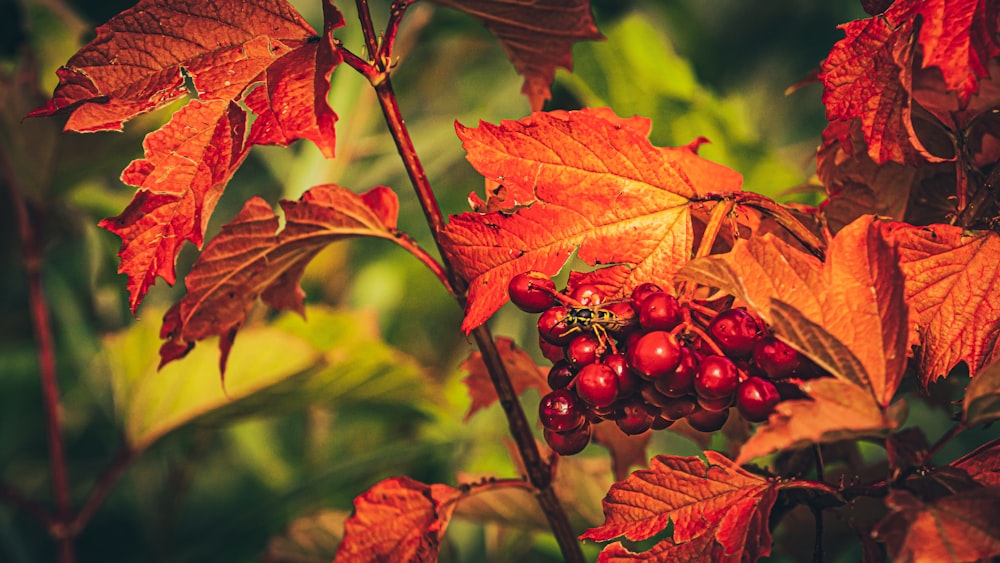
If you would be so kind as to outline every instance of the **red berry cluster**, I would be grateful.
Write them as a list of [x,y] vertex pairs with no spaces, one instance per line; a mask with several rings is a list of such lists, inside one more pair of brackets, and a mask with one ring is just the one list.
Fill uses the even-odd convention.
[[626,434],[638,434],[650,429],[664,429],[683,418],[698,431],[711,432],[720,429],[728,418],[730,407],[735,406],[744,418],[753,422],[765,421],[779,401],[798,391],[796,386],[782,383],[789,378],[805,379],[816,375],[815,365],[786,344],[770,335],[762,322],[742,307],[718,311],[692,303],[683,304],[654,283],[639,284],[627,299],[606,302],[598,288],[582,284],[568,294],[556,291],[553,280],[538,272],[525,272],[512,278],[508,290],[512,302],[526,312],[539,313],[538,328],[543,353],[554,363],[547,377],[552,391],[540,399],[539,415],[546,440],[553,450],[565,456],[580,452],[590,441],[592,424],[611,420]]

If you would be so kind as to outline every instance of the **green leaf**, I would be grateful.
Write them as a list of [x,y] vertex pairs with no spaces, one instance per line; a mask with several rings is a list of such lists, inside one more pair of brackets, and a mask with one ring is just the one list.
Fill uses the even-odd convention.
[[966,388],[963,407],[965,421],[967,425],[972,426],[998,419],[1000,419],[1000,361],[995,361],[976,375]]
[[239,418],[258,414],[275,415],[315,404],[329,406],[375,404],[418,405],[427,393],[427,382],[415,361],[380,341],[370,317],[320,308],[307,309],[308,322],[291,313],[283,315],[270,325],[247,327],[235,341],[225,388],[218,380],[217,354],[209,346],[194,350],[187,358],[157,371],[159,338],[157,314],[147,314],[134,326],[105,340],[104,355],[111,377],[116,405],[131,448],[141,451],[167,434],[192,423],[225,424]]

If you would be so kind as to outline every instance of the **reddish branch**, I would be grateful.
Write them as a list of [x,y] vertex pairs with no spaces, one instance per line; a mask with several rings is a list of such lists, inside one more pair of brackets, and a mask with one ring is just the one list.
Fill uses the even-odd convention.
[[43,261],[41,243],[31,221],[28,209],[8,155],[5,151],[0,151],[0,157],[5,181],[8,186],[24,258],[28,291],[28,303],[33,325],[46,418],[46,432],[50,455],[50,466],[52,477],[52,492],[55,505],[55,517],[49,531],[57,540],[59,562],[68,563],[75,560],[72,536],[64,531],[72,515],[67,466],[61,430],[61,409],[59,385],[57,379],[54,343],[47,304],[42,285],[42,267]]
[[[444,268],[458,302],[464,307],[466,282],[453,272],[441,244],[440,234],[444,227],[443,215],[404,122],[389,77],[389,67],[392,55],[391,48],[403,14],[409,2],[399,1],[393,3],[388,31],[380,47],[371,19],[367,0],[356,0],[367,48],[374,58],[372,63],[365,62],[338,44],[346,63],[370,80],[375,89],[383,114],[441,255]],[[482,324],[472,332],[507,419],[509,427],[541,507],[547,518],[566,562],[584,562],[580,545],[569,523],[568,518],[551,485],[551,467],[542,459],[532,431],[488,327]]]

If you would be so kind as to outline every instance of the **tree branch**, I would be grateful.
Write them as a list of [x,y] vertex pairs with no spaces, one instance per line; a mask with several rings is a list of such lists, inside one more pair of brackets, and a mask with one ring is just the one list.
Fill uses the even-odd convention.
[[7,151],[0,150],[0,163],[9,191],[24,257],[28,294],[28,304],[33,325],[46,419],[46,433],[50,456],[50,465],[52,476],[52,492],[55,505],[55,525],[50,526],[50,533],[57,539],[58,560],[63,563],[72,563],[75,559],[72,537],[64,533],[63,527],[69,522],[72,516],[68,472],[61,430],[61,409],[59,385],[56,370],[55,347],[49,316],[48,306],[42,284],[43,251],[37,233],[32,224],[30,215]]

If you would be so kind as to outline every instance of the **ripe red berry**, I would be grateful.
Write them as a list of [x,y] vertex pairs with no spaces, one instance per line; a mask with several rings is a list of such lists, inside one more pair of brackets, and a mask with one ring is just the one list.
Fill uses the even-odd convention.
[[553,364],[547,375],[547,383],[552,390],[560,389],[564,389],[572,382],[576,375],[576,373],[566,360],[559,360]]
[[666,404],[661,407],[661,412],[660,416],[667,419],[676,421],[686,417],[698,409],[698,405],[692,397],[670,399]]
[[640,325],[647,330],[671,330],[679,325],[683,321],[682,309],[677,299],[673,296],[663,292],[654,292],[647,296],[638,307]]
[[665,331],[653,331],[642,335],[627,349],[627,355],[630,365],[635,372],[641,376],[651,380],[664,376],[674,371],[680,363],[681,357],[680,347],[673,335]]
[[694,387],[698,396],[710,400],[715,400],[727,398],[731,399],[739,383],[739,372],[734,362],[725,356],[711,355],[702,359],[695,376]]
[[544,427],[555,432],[563,432],[576,429],[586,421],[580,400],[576,395],[564,389],[560,389],[543,396],[539,404],[539,420]]
[[744,309],[736,308],[720,312],[709,324],[708,332],[726,355],[735,358],[742,358],[748,356],[761,336],[761,329],[753,315]]
[[622,432],[628,435],[634,435],[642,433],[649,429],[654,418],[646,406],[641,399],[636,398],[632,400],[627,401],[616,410],[615,417],[615,422]]
[[726,410],[734,404],[734,396],[730,396],[717,399],[709,399],[699,396],[697,399],[698,406],[707,411],[719,411]]
[[798,375],[804,366],[804,357],[796,350],[782,341],[772,336],[766,336],[758,341],[755,345],[752,352],[752,361],[768,378],[776,380],[784,379]]
[[640,382],[639,378],[632,372],[624,355],[620,354],[606,354],[602,360],[602,362],[613,370],[618,378],[619,388],[618,394],[620,398],[629,397],[638,391]]
[[693,383],[700,361],[700,356],[686,347],[681,347],[681,356],[679,364],[674,371],[660,378],[654,380],[657,391],[668,397],[682,397],[693,392]]
[[572,332],[565,322],[567,315],[567,309],[562,306],[555,306],[547,309],[540,315],[537,323],[539,334],[542,338],[551,344],[558,346],[564,346],[568,344],[576,334]]
[[760,422],[766,420],[773,411],[776,404],[782,399],[773,382],[757,377],[750,377],[738,386],[735,403],[742,416],[747,420],[753,422]]
[[530,313],[540,313],[553,305],[555,301],[553,296],[555,292],[555,286],[553,281],[543,273],[535,271],[529,271],[518,274],[511,279],[508,285],[508,293],[512,302],[523,311]]
[[606,365],[598,363],[592,363],[583,367],[577,375],[575,390],[580,399],[596,407],[607,407],[613,405],[618,397],[619,388],[617,376],[614,371]]
[[565,432],[555,432],[547,428],[543,432],[544,439],[552,450],[561,455],[565,456],[577,454],[585,448],[589,442],[591,437],[591,425],[587,423],[576,429]]
[[631,295],[631,300],[634,307],[638,309],[642,301],[650,294],[658,292],[663,292],[662,288],[656,284],[647,282],[639,285],[634,288]]
[[662,430],[668,428],[676,421],[666,418],[661,415],[661,416],[654,417],[650,425],[653,430]]
[[578,302],[582,305],[588,307],[592,307],[601,304],[604,299],[604,295],[598,287],[590,284],[581,284],[573,289],[570,297]]
[[703,432],[713,432],[722,428],[728,418],[729,410],[727,409],[719,411],[711,411],[700,409],[687,416],[687,420],[690,426],[696,430]]
[[579,369],[584,366],[596,362],[600,356],[602,350],[602,346],[599,340],[594,334],[586,333],[582,334],[577,334],[568,344],[565,349],[565,358],[574,369]]

